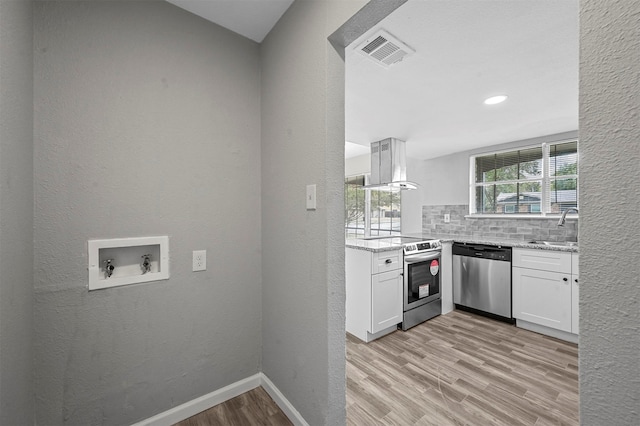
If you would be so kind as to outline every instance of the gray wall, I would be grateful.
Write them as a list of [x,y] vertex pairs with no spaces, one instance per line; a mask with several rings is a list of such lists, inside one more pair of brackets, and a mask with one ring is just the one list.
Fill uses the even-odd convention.
[[[296,1],[262,43],[262,118],[263,324],[263,371],[312,425],[336,425],[345,423],[344,243],[343,234],[344,121],[344,65],[338,54],[327,42],[327,37],[362,6],[365,2]],[[307,184],[317,184],[317,211],[305,210],[305,188]]]
[[640,193],[637,188],[640,177],[640,127],[638,123],[640,96],[640,4],[630,1],[584,0],[581,5],[580,82],[580,147],[581,155],[580,178],[581,213],[580,234],[580,398],[581,421],[583,425],[640,425],[640,267],[638,245],[640,238]]
[[33,424],[33,418],[33,229],[33,76],[32,71],[33,61],[32,4],[28,1],[4,1],[0,2],[0,424],[5,425]]
[[[74,2],[44,2],[36,10],[36,154],[36,263],[38,414],[42,423],[129,423],[191,399],[260,370],[260,260],[249,266],[235,262],[238,257],[261,254],[247,243],[259,243],[259,210],[259,123],[256,45],[162,3],[90,5]],[[293,185],[296,191],[289,201],[278,198],[275,189],[265,189],[263,222],[276,229],[264,232],[264,252],[279,249],[301,263],[288,270],[266,265],[263,334],[273,341],[263,347],[264,369],[313,424],[342,418],[340,365],[340,290],[332,286],[341,279],[331,251],[343,173],[332,159],[343,141],[322,138],[327,131],[321,118],[338,98],[339,88],[320,90],[323,66],[329,64],[330,82],[341,84],[339,63],[323,45],[318,57],[310,56],[285,37],[329,33],[319,23],[336,4],[321,6],[300,2],[276,30],[282,34],[264,45],[265,70],[283,71],[263,78],[263,116],[265,144],[265,185]],[[638,179],[638,32],[637,3],[585,0],[581,6],[581,284],[581,417],[583,425],[638,424],[639,389],[638,270],[637,253],[639,197],[633,185]],[[29,423],[33,387],[30,382],[31,325],[30,274],[31,185],[30,74],[30,3],[1,1],[0,6],[0,301],[0,359],[1,423]],[[170,234],[172,280],[162,283],[86,293],[86,238],[134,235]],[[304,184],[319,183],[319,198],[332,206],[312,214],[303,211]],[[299,89],[296,74],[298,62],[313,84],[295,94],[290,105],[276,99],[291,79]],[[209,272],[189,273],[191,249],[209,249]],[[306,147],[278,161],[280,141],[311,141]],[[309,168],[296,166],[295,154],[327,156]],[[224,221],[227,206],[245,207],[237,220]],[[240,50],[220,61],[223,41]],[[287,69],[278,69],[277,58],[296,57]],[[298,185],[284,178],[302,170]],[[186,146],[199,149],[199,156],[187,157]],[[240,158],[243,170],[236,170],[229,158]],[[222,182],[240,185],[226,194]],[[308,304],[286,303],[302,295]],[[265,259],[283,264],[274,252]],[[210,98],[231,101],[224,108]],[[303,36],[301,45],[317,45]],[[273,60],[265,59],[265,50],[272,50]],[[217,94],[204,100],[201,91]],[[315,246],[305,238],[320,238]],[[304,358],[323,364],[316,368]],[[275,49],[287,46],[282,56]]]
[[[35,5],[35,278],[36,412],[38,424],[127,424],[141,420],[261,371],[260,173],[260,86],[259,45],[163,1],[42,1]],[[87,292],[87,239],[142,236],[169,235],[171,280]],[[208,249],[208,271],[191,273],[192,250]]]

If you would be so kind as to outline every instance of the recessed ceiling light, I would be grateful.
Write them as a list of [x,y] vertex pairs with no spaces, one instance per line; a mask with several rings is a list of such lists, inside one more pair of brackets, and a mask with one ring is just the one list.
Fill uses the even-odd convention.
[[497,95],[499,96],[494,96],[486,99],[484,102],[485,104],[489,105],[493,105],[498,104],[504,102],[507,98],[507,96],[505,95]]

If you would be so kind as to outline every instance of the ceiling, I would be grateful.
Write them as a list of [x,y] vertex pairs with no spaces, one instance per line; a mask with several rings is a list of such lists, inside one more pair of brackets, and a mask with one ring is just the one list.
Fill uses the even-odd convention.
[[[346,49],[346,158],[368,153],[370,143],[390,136],[405,140],[407,155],[414,158],[427,159],[476,148],[578,129],[578,0],[410,0]],[[257,42],[261,42],[294,0],[166,0]],[[358,52],[356,48],[382,28],[416,52],[397,64],[384,68]],[[482,104],[485,98],[504,93],[509,97],[504,103],[491,106]]]
[[250,39],[260,43],[292,3],[294,0],[166,0],[169,2]]
[[[346,141],[368,147],[371,142],[390,137],[406,140],[407,156],[426,159],[480,147],[578,129],[578,0],[485,0],[410,0],[348,47],[346,53]],[[356,49],[380,27],[415,50],[414,54],[387,68],[383,68]],[[503,103],[491,106],[482,104],[486,97],[505,93],[509,98]]]

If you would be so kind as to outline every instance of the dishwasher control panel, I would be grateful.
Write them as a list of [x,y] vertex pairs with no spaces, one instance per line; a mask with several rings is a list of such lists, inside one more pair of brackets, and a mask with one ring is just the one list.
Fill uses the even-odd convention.
[[465,256],[479,258],[510,262],[512,258],[512,251],[510,247],[496,246],[477,244],[465,244],[455,243],[453,246],[453,255]]

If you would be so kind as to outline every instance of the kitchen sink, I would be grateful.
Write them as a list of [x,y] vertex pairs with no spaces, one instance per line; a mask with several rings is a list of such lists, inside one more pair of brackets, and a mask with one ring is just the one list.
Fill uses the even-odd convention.
[[576,241],[552,242],[554,241],[531,241],[528,243],[533,244],[541,244],[549,246],[554,246],[571,247],[578,246],[578,242]]

